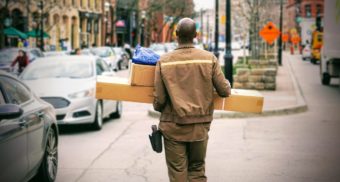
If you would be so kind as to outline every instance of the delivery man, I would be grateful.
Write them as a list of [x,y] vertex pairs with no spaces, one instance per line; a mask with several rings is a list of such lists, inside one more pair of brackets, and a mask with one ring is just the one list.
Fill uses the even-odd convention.
[[171,182],[182,182],[207,181],[205,174],[205,160],[208,138],[208,133],[213,116],[214,103],[213,105],[214,92],[216,91],[220,97],[229,97],[231,90],[229,81],[225,79],[217,58],[209,52],[194,48],[193,39],[197,36],[195,22],[189,18],[184,18],[179,21],[176,31],[177,40],[179,45],[178,48],[171,52],[163,55],[157,63],[155,72],[154,109],[161,112],[159,127],[164,137],[164,142],[165,154],[169,178]]

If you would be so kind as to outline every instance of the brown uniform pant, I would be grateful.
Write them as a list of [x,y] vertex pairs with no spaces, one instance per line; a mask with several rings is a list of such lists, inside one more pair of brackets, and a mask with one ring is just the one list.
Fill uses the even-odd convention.
[[206,182],[207,178],[205,175],[205,161],[207,145],[208,139],[202,141],[192,142],[180,142],[169,140],[164,137],[165,154],[170,182]]

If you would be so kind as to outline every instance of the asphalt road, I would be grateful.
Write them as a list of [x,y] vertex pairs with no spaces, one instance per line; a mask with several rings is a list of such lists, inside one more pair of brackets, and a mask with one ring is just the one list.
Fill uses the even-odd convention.
[[[264,182],[268,181],[283,182],[291,181],[300,182],[340,181],[340,97],[339,80],[334,80],[331,86],[322,86],[320,83],[318,66],[300,60],[300,56],[289,56],[285,55],[283,64],[291,64],[308,106],[307,112],[294,115],[259,118],[235,119],[219,119],[214,121],[212,125],[208,147],[206,171],[208,181],[217,182],[231,181],[236,182]],[[61,182],[86,181],[100,181],[141,182],[147,181],[154,182],[168,181],[164,153],[160,154],[152,152],[147,135],[151,132],[150,126],[158,121],[147,116],[147,111],[151,105],[124,102],[123,116],[119,119],[106,121],[101,131],[91,131],[85,126],[63,127],[60,134],[59,149],[59,166],[57,180]],[[126,76],[128,71],[121,71],[118,75]]]

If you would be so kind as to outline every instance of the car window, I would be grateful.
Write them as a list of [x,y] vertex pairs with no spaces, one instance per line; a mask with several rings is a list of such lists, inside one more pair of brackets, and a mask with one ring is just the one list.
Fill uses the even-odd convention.
[[104,71],[104,68],[102,64],[101,65],[101,61],[96,61],[96,69],[97,75],[101,75]]
[[[19,77],[24,80],[31,80],[47,78],[65,78],[78,79],[89,78],[93,76],[94,76],[93,63],[90,61],[81,60],[81,58],[77,58],[75,57],[73,61],[67,60],[69,59],[63,60],[55,60],[51,61],[43,60],[38,61],[26,68],[25,72]],[[53,59],[57,59],[59,58],[55,58]]]
[[2,92],[2,90],[0,90],[0,105],[5,104],[5,102]]
[[99,61],[102,66],[102,67],[104,71],[105,72],[109,72],[110,71],[110,67],[108,65],[104,60],[100,59],[96,60]]
[[31,96],[30,91],[23,85],[17,81],[13,79],[5,77],[4,77],[0,79],[0,84],[3,90],[6,95],[7,101],[7,103],[15,104],[19,105],[24,103],[30,100]]

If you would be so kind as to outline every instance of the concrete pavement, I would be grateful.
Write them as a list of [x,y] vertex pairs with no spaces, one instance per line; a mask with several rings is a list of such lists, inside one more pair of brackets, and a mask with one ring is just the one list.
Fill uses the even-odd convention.
[[[302,62],[299,56],[290,56],[283,60],[284,65],[290,64],[300,86],[308,107],[308,111],[296,115],[233,119],[215,119],[211,127],[208,147],[206,172],[208,177],[208,181],[217,182],[231,181],[236,182],[261,182],[266,181],[285,182],[290,181],[299,182],[340,181],[340,114],[339,110],[340,104],[339,91],[337,87],[338,80],[334,80],[330,87],[322,86],[319,80],[318,67],[307,62]],[[103,129],[97,132],[89,131],[84,127],[64,128],[60,136],[59,146],[59,169],[57,181],[103,181],[144,182],[142,181],[157,182],[168,181],[164,153],[158,154],[152,151],[147,136],[150,132],[150,125],[158,123],[157,119],[146,116],[150,105],[124,102],[123,118],[116,120],[111,120],[105,123]]]

